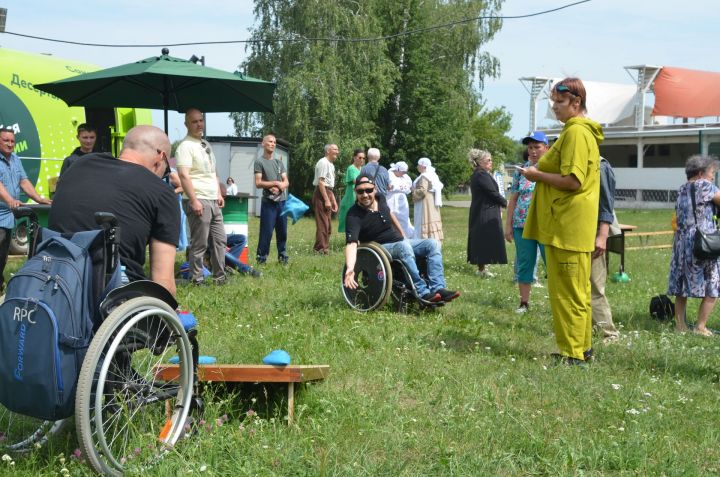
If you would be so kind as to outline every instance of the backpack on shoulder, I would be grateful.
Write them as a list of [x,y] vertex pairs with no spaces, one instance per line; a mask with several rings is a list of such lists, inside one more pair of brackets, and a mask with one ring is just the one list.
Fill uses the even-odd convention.
[[42,229],[43,240],[37,245],[35,253],[8,282],[5,300],[0,306],[0,403],[13,412],[48,420],[67,418],[73,414],[77,380],[83,360],[93,334],[94,299],[93,294],[93,250],[102,245],[104,238],[102,230],[79,232],[67,238],[47,229]]

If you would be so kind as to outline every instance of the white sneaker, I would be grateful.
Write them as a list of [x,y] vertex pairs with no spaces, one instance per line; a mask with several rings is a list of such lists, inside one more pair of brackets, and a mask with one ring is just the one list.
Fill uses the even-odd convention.
[[528,306],[524,305],[520,305],[515,311],[516,314],[524,314],[528,312],[529,310]]
[[476,274],[481,278],[493,278],[496,276],[495,274],[488,271],[489,270],[484,270],[482,271],[477,271]]

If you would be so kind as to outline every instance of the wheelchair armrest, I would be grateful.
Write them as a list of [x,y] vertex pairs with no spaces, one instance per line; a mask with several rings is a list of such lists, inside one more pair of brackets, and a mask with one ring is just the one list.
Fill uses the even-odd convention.
[[133,298],[147,296],[153,297],[165,302],[174,309],[177,309],[178,305],[177,301],[167,289],[158,283],[148,280],[138,280],[116,288],[108,293],[100,305],[100,312],[103,319],[108,315],[110,311],[123,302]]
[[16,219],[20,219],[26,217],[28,217],[30,221],[37,225],[38,219],[36,212],[32,208],[25,206],[21,206],[12,210],[13,214]]

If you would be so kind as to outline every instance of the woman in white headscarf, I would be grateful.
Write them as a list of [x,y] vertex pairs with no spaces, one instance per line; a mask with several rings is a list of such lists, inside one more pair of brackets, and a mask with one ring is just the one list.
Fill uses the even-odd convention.
[[399,222],[406,238],[414,238],[414,228],[410,222],[409,211],[409,203],[406,196],[412,192],[412,181],[407,172],[409,167],[405,162],[401,161],[390,166],[390,180],[386,197],[388,206]]
[[415,234],[415,238],[420,239],[429,238],[433,238],[442,243],[444,237],[442,227],[442,222],[439,207],[442,207],[442,193],[443,185],[429,159],[424,157],[419,159],[417,169],[420,174],[413,183],[414,218]]

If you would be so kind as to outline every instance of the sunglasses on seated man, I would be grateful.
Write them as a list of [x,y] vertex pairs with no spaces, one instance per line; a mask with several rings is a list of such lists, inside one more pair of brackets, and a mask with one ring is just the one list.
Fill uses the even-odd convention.
[[367,187],[365,188],[359,189],[361,188],[355,189],[355,193],[358,195],[368,195],[372,194],[375,190],[375,187]]

